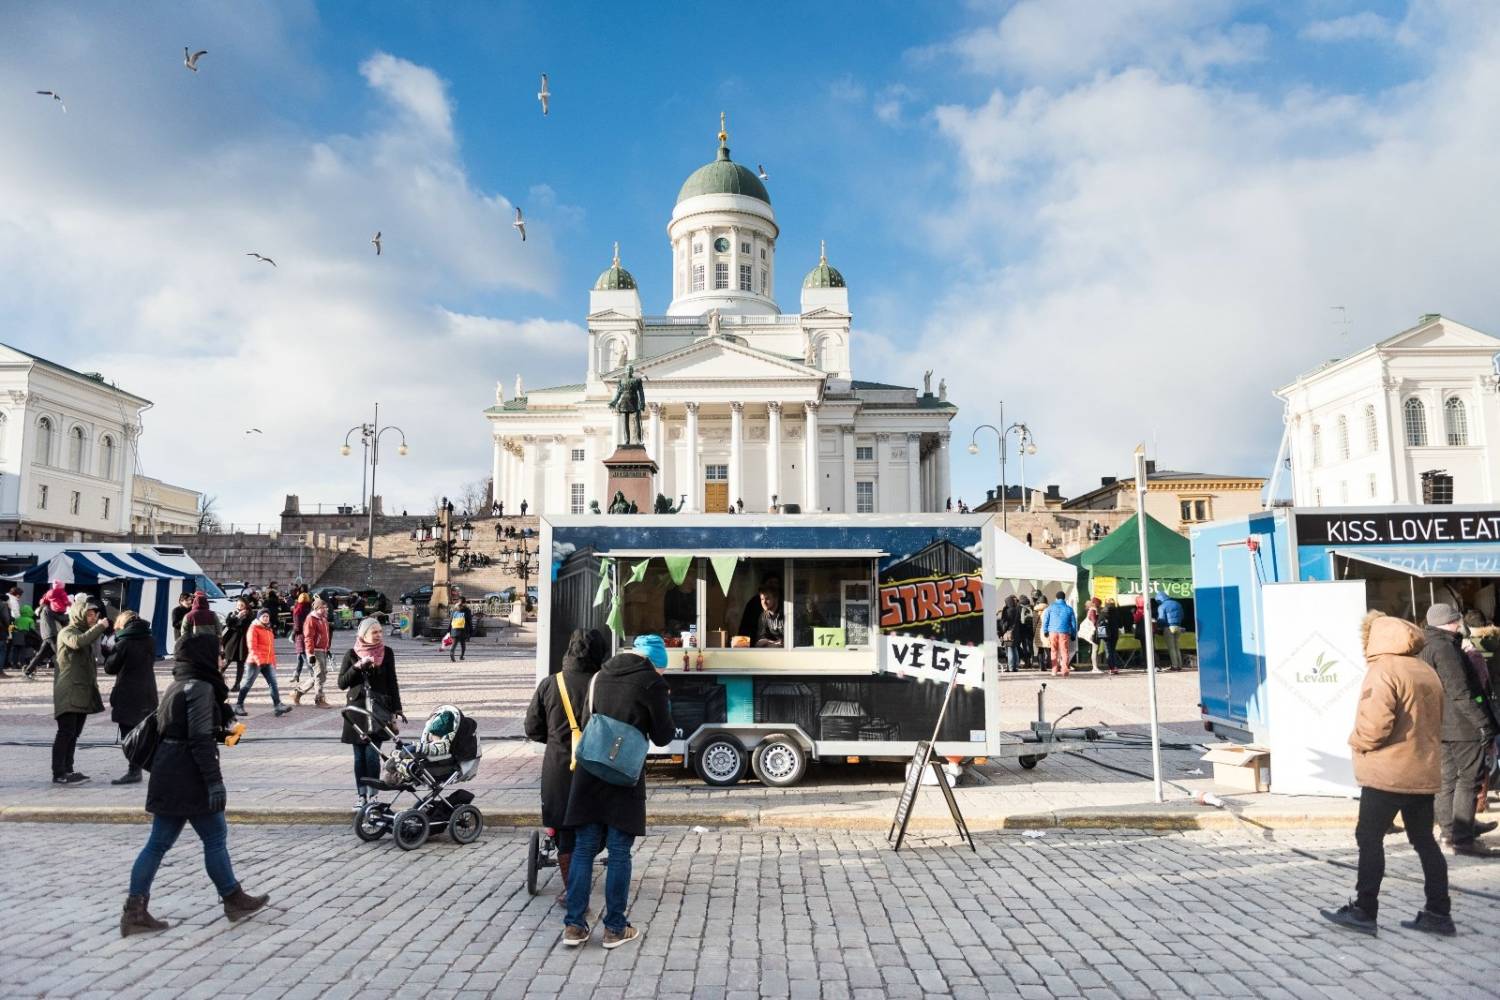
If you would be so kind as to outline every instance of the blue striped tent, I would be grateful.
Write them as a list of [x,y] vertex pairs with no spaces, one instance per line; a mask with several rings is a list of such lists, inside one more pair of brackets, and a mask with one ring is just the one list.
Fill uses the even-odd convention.
[[134,611],[151,622],[158,658],[168,655],[171,631],[170,613],[179,594],[195,590],[195,573],[182,568],[175,568],[162,561],[139,552],[67,549],[54,555],[48,563],[36,565],[21,575],[22,582],[43,587],[55,579],[77,587],[89,587],[120,581],[125,582],[123,609]]

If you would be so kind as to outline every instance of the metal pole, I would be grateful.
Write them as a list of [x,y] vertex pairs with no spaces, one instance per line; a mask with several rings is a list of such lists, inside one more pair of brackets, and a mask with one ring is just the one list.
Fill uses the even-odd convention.
[[1156,659],[1154,649],[1154,625],[1151,609],[1149,588],[1151,579],[1147,535],[1145,451],[1138,448],[1134,456],[1135,462],[1138,532],[1143,609],[1144,642],[1147,667],[1152,767],[1156,803],[1164,802],[1156,679]]
[[378,400],[374,405],[373,439],[369,447],[370,466],[369,471],[369,498],[366,503],[367,513],[367,563],[366,588],[373,588],[373,498],[375,494],[376,469],[378,464],[379,430]]
[[1006,467],[1006,436],[1003,401],[1000,403],[1000,425],[1001,429],[997,435],[998,439],[1001,475],[1001,486],[1002,530],[1008,533],[1008,487]]

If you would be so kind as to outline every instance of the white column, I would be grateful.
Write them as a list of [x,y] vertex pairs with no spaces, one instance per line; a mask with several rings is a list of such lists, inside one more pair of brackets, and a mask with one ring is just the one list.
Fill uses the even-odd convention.
[[819,436],[818,418],[819,402],[808,402],[804,404],[805,420],[805,439],[803,508],[805,512],[817,513],[823,509],[820,499]]
[[893,512],[899,504],[891,462],[890,433],[879,431],[876,435],[876,478],[875,491],[876,497],[875,510],[880,513]]
[[687,498],[684,511],[692,513],[699,512],[702,508],[701,497],[702,479],[699,467],[699,436],[698,419],[699,403],[694,401],[685,402],[686,414],[685,444],[686,458],[680,479],[683,486],[678,495],[685,493]]
[[906,436],[907,452],[909,512],[920,513],[923,508],[921,493],[920,464],[921,437],[919,433],[909,432]]
[[575,477],[585,485],[584,509],[587,513],[591,501],[599,501],[601,510],[608,506],[601,495],[600,482],[598,472],[602,468],[597,452],[598,433],[595,428],[584,428],[584,458],[583,469]]
[[491,492],[492,502],[498,502],[503,499],[504,477],[504,458],[503,441],[499,434],[495,434],[492,438],[493,449],[492,454],[492,481]]
[[950,432],[946,430],[940,433],[938,437],[938,450],[937,454],[938,472],[939,499],[935,509],[944,510],[947,502],[951,495],[949,453]]
[[660,470],[663,466],[665,454],[662,437],[663,432],[662,415],[662,404],[658,402],[650,402],[648,406],[650,445],[650,456]]
[[782,404],[778,401],[771,401],[767,404],[768,410],[767,463],[767,492],[766,509],[768,510],[780,500],[781,442],[781,418]]
[[854,426],[846,425],[841,428],[843,461],[844,505],[844,513],[854,513],[856,509],[855,476],[855,447]]
[[523,501],[527,503],[527,514],[540,514],[543,495],[542,455],[538,440],[535,435],[524,435],[523,440],[523,488],[517,502],[515,513],[520,514],[520,505]]
[[743,418],[744,402],[731,402],[730,453],[728,475],[728,505],[734,506],[738,500],[743,499]]

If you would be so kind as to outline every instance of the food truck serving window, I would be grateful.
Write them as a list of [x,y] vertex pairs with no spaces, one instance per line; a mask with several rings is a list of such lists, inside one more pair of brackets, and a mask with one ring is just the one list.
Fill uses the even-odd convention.
[[842,559],[822,561],[793,560],[793,643],[795,647],[830,648],[866,646],[870,643],[872,568],[870,560]]

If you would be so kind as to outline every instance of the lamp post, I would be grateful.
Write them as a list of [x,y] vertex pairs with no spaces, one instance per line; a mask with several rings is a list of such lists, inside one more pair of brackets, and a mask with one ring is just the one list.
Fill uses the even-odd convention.
[[[987,423],[975,428],[968,449],[969,455],[978,455],[977,432],[982,429],[989,429],[997,435],[1001,481],[1000,499],[1002,516],[1002,530],[1008,530],[1008,488],[1006,468],[1007,457],[1006,438],[1013,432],[1017,434],[1017,448],[1022,460],[1022,505],[1025,510],[1025,488],[1024,457],[1036,454],[1036,443],[1028,425],[1023,422],[1014,422],[1003,429]],[[1004,403],[1000,404],[1001,424],[1004,424]]]
[[529,599],[529,577],[537,565],[538,549],[527,550],[524,535],[515,545],[504,550],[501,554],[503,563],[521,578],[521,589],[520,596],[523,609],[527,606]]
[[400,435],[401,442],[398,448],[398,455],[405,456],[408,450],[403,430],[391,424],[381,429],[378,422],[378,401],[374,405],[374,418],[372,422],[360,424],[348,429],[340,453],[347,458],[351,454],[350,437],[358,431],[368,459],[369,490],[365,503],[367,519],[367,561],[366,588],[371,587],[373,578],[373,500],[376,488],[376,471],[378,466],[380,437],[387,431],[394,431]]
[[[433,584],[428,613],[429,621],[440,616],[442,612],[449,604],[450,594],[450,561],[460,548],[454,541],[455,530],[452,523],[454,505],[444,496],[439,504],[435,523],[429,528],[424,521],[418,537],[434,539],[433,550],[436,558]],[[466,549],[473,536],[474,528],[467,516],[456,532],[462,548]]]

